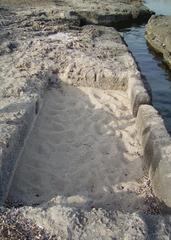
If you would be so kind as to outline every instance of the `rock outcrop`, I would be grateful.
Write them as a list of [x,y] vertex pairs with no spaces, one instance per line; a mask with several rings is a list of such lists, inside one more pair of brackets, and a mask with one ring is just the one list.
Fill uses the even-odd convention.
[[145,37],[148,42],[152,47],[157,52],[163,55],[164,60],[168,65],[171,69],[171,16],[152,16],[148,23],[146,27]]
[[[133,59],[122,39],[119,33],[114,29],[101,26],[85,26],[80,28],[75,22],[75,16],[72,23],[66,19],[61,17],[57,11],[53,13],[54,19],[60,19],[60,23],[56,22],[58,20],[47,20],[49,12],[47,12],[46,21],[44,18],[45,15],[40,12],[26,14],[12,11],[11,18],[6,17],[3,24],[1,35],[1,70],[0,74],[1,78],[0,94],[1,102],[1,123],[0,127],[1,131],[2,153],[1,158],[3,169],[1,178],[2,184],[1,195],[3,199],[7,190],[8,182],[15,165],[15,161],[21,147],[23,141],[29,129],[29,125],[35,117],[39,110],[41,103],[41,97],[48,84],[53,85],[59,85],[61,81],[76,86],[81,86],[94,87],[104,89],[114,89],[127,90],[131,101],[132,110],[135,116],[140,104],[149,102],[149,98],[141,80],[141,76]],[[10,14],[3,9],[3,16]],[[33,28],[36,22],[38,23],[36,29]],[[134,94],[131,93],[134,86]]]
[[[121,36],[116,30],[102,26],[80,26],[88,23],[108,25],[112,25],[147,18],[153,13],[143,6],[141,1],[122,0],[118,1],[114,0],[100,1],[49,1],[41,0],[41,7],[39,1],[31,1],[25,6],[26,1],[1,0],[0,14],[1,18],[0,31],[0,120],[0,203],[3,204],[7,196],[21,149],[33,123],[36,119],[42,105],[44,94],[48,87],[53,86],[62,92],[61,83],[69,84],[80,88],[80,86],[98,88],[102,91],[118,89],[124,91],[124,96],[130,100],[132,113],[136,116],[140,105],[149,103],[150,99],[145,89],[135,62],[124,43]],[[169,237],[170,219],[152,216],[137,212],[129,212],[128,207],[124,212],[121,205],[118,212],[114,203],[112,210],[103,206],[94,208],[92,202],[87,209],[67,205],[63,197],[54,199],[37,206],[20,208],[22,214],[36,222],[35,215],[38,223],[52,234],[54,230],[58,237],[51,239],[109,239],[113,238],[140,239],[150,239]],[[140,190],[148,189],[150,194],[143,200],[151,202],[149,212],[159,212],[158,206],[153,197],[149,180],[146,181]],[[131,113],[126,122],[122,124],[123,116],[118,120],[124,133],[124,125],[129,128],[133,117]],[[125,196],[126,192],[132,193],[122,185],[117,188],[119,201],[121,195]],[[13,218],[12,225],[17,217],[14,208],[4,219]],[[135,148],[137,158],[140,158],[135,145],[129,142],[128,148]],[[127,150],[124,154],[129,158],[134,170],[135,165]],[[107,108],[112,118],[114,114],[110,109],[110,105],[106,104],[104,108]],[[104,192],[111,191],[105,186],[101,185]],[[90,111],[88,104],[85,109],[85,102],[83,102],[82,108]],[[110,155],[103,145],[103,154]],[[123,140],[124,134],[119,133],[117,137]],[[131,138],[135,139],[134,130],[130,134]],[[149,128],[143,132],[143,128],[141,124],[143,135],[147,134]],[[128,110],[122,106],[123,115]],[[167,178],[159,190],[166,185]],[[141,117],[141,111],[139,117],[142,121],[147,119]],[[118,155],[117,148],[112,150]],[[161,200],[168,200],[161,195]],[[6,216],[6,209],[1,214]],[[132,187],[132,176],[129,180]],[[107,158],[103,157],[104,165]],[[71,130],[71,141],[71,145],[73,132]],[[70,203],[76,199],[70,198]],[[158,223],[160,229],[155,229]],[[85,163],[89,160],[86,155]],[[97,122],[97,115],[93,122]],[[119,112],[114,108],[115,114]],[[79,117],[80,111],[76,109]],[[139,193],[134,193],[137,198]],[[95,130],[100,131],[99,126]],[[91,143],[87,146],[91,149]],[[119,151],[123,152],[122,146]],[[18,225],[20,229],[21,220]],[[113,97],[114,101],[119,101]],[[70,102],[75,105],[78,103]],[[115,144],[119,147],[116,140]],[[106,124],[104,128],[106,133]]]
[[171,205],[171,192],[169,187],[170,183],[171,169],[171,139],[164,125],[163,119],[159,115],[157,111],[151,106],[147,105],[142,105],[139,109],[137,117],[137,126],[138,132],[140,136],[141,141],[144,152],[144,169],[149,175],[152,182],[153,191],[158,198],[166,205],[170,207]]
[[[141,0],[110,0],[104,1],[100,0],[85,0],[87,1],[81,0],[80,1],[74,0],[48,1],[48,5],[46,1],[41,1],[41,5],[39,1],[33,1],[29,2],[20,0],[20,1],[11,1],[2,0],[1,2],[2,6],[9,6],[14,8],[16,6],[20,8],[22,7],[26,11],[30,10],[32,13],[34,8],[41,9],[45,14],[47,8],[53,12],[54,10],[58,9],[58,11],[62,17],[74,16],[80,21],[80,25],[90,24],[94,24],[110,26],[118,26],[118,24],[128,24],[129,22],[142,21],[149,19],[153,12],[149,10],[146,6],[144,6]],[[48,17],[44,14],[41,16],[48,22]],[[38,24],[36,22],[34,27],[36,28]]]
[[73,14],[76,14],[80,19],[82,24],[92,24],[107,25],[107,26],[111,25],[115,26],[120,23],[125,23],[123,22],[128,21],[130,22],[139,20],[142,21],[149,18],[149,16],[153,13],[141,3],[143,2],[141,1],[135,1],[123,0],[119,1],[115,0],[101,1],[96,0],[90,1],[92,0],[83,1],[85,0],[78,1],[74,0],[70,1],[71,0],[65,0],[65,5],[69,5],[70,11],[73,11]]

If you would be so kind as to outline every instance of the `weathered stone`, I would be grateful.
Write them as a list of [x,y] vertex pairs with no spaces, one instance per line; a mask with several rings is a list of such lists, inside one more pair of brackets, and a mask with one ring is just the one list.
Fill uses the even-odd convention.
[[6,105],[6,109],[5,107],[0,109],[0,116],[1,120],[0,129],[0,205],[2,205],[6,198],[16,166],[16,160],[19,155],[25,139],[29,131],[31,124],[36,116],[36,102],[33,100],[31,101],[24,99],[17,102],[16,100]]
[[[0,36],[1,71],[0,76],[1,80],[0,89],[0,116],[1,120],[0,125],[1,140],[0,149],[0,203],[4,202],[14,172],[17,159],[25,138],[39,110],[40,100],[48,84],[60,87],[60,81],[79,86],[91,86],[106,89],[118,89],[127,90],[131,102],[132,112],[136,115],[140,105],[144,103],[148,103],[150,99],[145,89],[133,58],[117,32],[110,28],[90,26],[80,28],[80,24],[91,23],[109,25],[144,17],[148,17],[151,13],[147,10],[139,10],[144,8],[139,1],[126,0],[101,2],[97,1],[76,2],[72,1],[59,1],[53,2],[42,0],[41,5],[34,1],[29,1],[29,6],[25,0],[17,0],[18,9],[14,9],[15,1],[9,1],[11,8],[0,8],[2,18]],[[57,199],[32,210],[42,221],[47,220],[47,211],[51,212],[53,216],[56,215],[61,227],[60,215],[64,216],[67,222],[63,222],[67,238],[80,239],[98,239],[103,238],[108,239],[115,238],[120,239],[124,238],[129,239],[161,239],[169,236],[170,219],[167,224],[165,218],[136,213],[110,211],[101,208],[84,210],[64,206],[65,202],[60,207]],[[170,183],[170,162],[169,158],[170,150],[170,137],[166,136],[162,121],[152,107],[142,106],[139,111],[137,123],[145,148],[146,165],[149,170],[156,196],[170,206],[170,199],[168,187]],[[7,215],[15,221],[14,215]],[[1,0],[0,4],[4,4],[7,0]],[[20,210],[26,213],[28,208]],[[50,225],[54,219],[49,218]],[[20,229],[20,223],[16,227]],[[61,235],[62,240],[66,237]],[[155,126],[153,131],[151,125]],[[83,10],[80,4],[85,7]],[[60,238],[61,230],[58,234]],[[151,120],[153,124],[149,125]],[[155,225],[159,226],[157,230]]]
[[[10,141],[8,150],[3,151],[2,161],[3,169],[1,173],[1,186],[3,186],[1,193],[1,203],[4,200],[15,168],[16,159],[24,140],[24,136],[19,142],[20,135],[25,136],[37,113],[38,112],[36,103],[41,97],[48,84],[53,85],[59,85],[60,81],[77,86],[86,86],[112,90],[113,89],[127,90],[129,81],[129,89],[134,97],[130,94],[129,96],[132,102],[132,109],[136,115],[139,105],[143,103],[148,103],[148,99],[141,92],[145,92],[136,64],[131,54],[130,54],[119,33],[114,29],[101,26],[92,26],[88,25],[81,28],[59,32],[55,34],[36,36],[33,34],[27,35],[27,39],[24,38],[26,33],[21,31],[19,37],[14,41],[16,47],[10,53],[5,50],[1,56],[1,61],[0,66],[2,70],[0,74],[1,78],[0,94],[1,102],[1,118],[7,126],[16,126],[16,133],[14,138],[11,131],[4,125],[0,126],[8,132]],[[11,112],[16,113],[19,106],[22,106],[24,113],[17,117],[17,114],[12,115]],[[11,40],[5,47],[6,48],[10,44]],[[29,104],[24,104],[25,101]],[[23,133],[25,128],[25,135]]]
[[148,42],[152,47],[157,52],[163,55],[164,60],[168,65],[171,69],[171,16],[152,16],[149,21],[146,27],[145,37]]
[[[35,15],[36,19],[36,22],[34,22],[34,29],[36,30],[40,29],[39,20],[37,23],[37,15],[42,21],[46,21],[46,25],[48,25],[48,19],[50,20],[47,13],[47,8],[52,11],[51,16],[53,21],[53,11],[58,12],[58,20],[60,19],[67,20],[69,15],[73,17],[75,16],[79,20],[81,25],[88,24],[95,24],[111,26],[117,25],[121,23],[129,22],[138,21],[143,21],[148,19],[154,13],[150,10],[145,6],[144,6],[141,0],[129,1],[131,0],[109,0],[105,1],[93,0],[94,1],[89,0],[83,1],[85,0],[78,0],[80,1],[72,0],[63,0],[59,2],[49,1],[48,2],[44,1],[36,1],[12,1],[2,0],[0,5],[13,8],[15,7],[24,9],[25,13],[29,11],[33,12],[32,8],[39,9],[41,14]],[[33,23],[28,21],[28,25],[31,25]],[[10,22],[9,18],[7,21]],[[69,24],[72,25],[72,23]]]
[[143,163],[145,171],[148,173],[151,179],[154,193],[160,200],[160,201],[164,202],[166,206],[171,207],[171,190],[169,187],[171,183],[171,139],[164,125],[163,119],[159,115],[157,111],[150,105],[142,105],[139,109],[136,122],[137,122],[137,127],[140,138],[144,151],[144,163]]
[[143,104],[150,104],[151,102],[151,98],[144,86],[142,79],[139,72],[137,71],[135,71],[135,74],[134,74],[128,78],[128,86],[127,91],[130,101],[130,103],[133,115],[136,116],[137,116],[138,110],[140,105],[141,106]]
[[[142,5],[141,1],[114,1],[108,0],[107,2],[91,1],[61,1],[60,3],[48,2],[44,1],[39,4],[36,1],[28,3],[24,1],[6,1],[2,0],[0,5],[1,27],[0,39],[1,43],[0,51],[1,57],[1,84],[0,88],[1,108],[4,101],[10,102],[6,109],[2,110],[4,121],[1,127],[8,134],[9,146],[3,145],[1,163],[3,171],[1,173],[1,202],[4,201],[15,167],[17,156],[27,134],[30,126],[38,111],[36,103],[40,98],[48,84],[57,84],[61,81],[74,85],[95,87],[105,89],[117,89],[128,90],[131,101],[132,110],[135,116],[139,106],[143,103],[148,103],[149,100],[140,78],[135,62],[117,31],[111,28],[92,26],[79,27],[83,22],[108,25],[127,20],[134,20],[140,17],[148,17],[152,13]],[[20,100],[22,103],[29,102],[23,107],[24,113],[20,116],[10,116],[11,112],[17,112],[17,107]],[[7,126],[11,127],[11,124],[14,128],[15,135]]]
[[74,10],[81,20],[82,24],[95,24],[111,26],[111,25],[115,26],[126,21],[131,22],[139,20],[142,21],[149,18],[149,16],[153,14],[148,8],[143,5],[141,1],[135,1],[131,2],[126,0],[127,1],[119,1],[115,0],[115,1],[111,0],[105,1],[99,1],[95,0],[91,1],[78,1],[74,0],[72,1],[67,1],[71,4],[70,5]]

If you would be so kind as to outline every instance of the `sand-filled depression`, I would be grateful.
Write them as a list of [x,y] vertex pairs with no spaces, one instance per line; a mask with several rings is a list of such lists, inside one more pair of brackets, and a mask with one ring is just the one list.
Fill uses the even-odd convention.
[[[21,151],[10,180],[9,192],[6,201],[7,206],[15,206],[17,211],[51,234],[55,234],[57,239],[113,239],[116,235],[123,239],[123,232],[128,233],[125,229],[129,228],[130,240],[134,236],[146,237],[146,226],[139,213],[151,212],[151,206],[146,199],[154,199],[151,192],[149,179],[145,177],[142,167],[143,157],[143,149],[138,139],[137,128],[134,116],[140,104],[145,103],[144,95],[149,98],[143,86],[140,74],[132,57],[118,32],[112,28],[107,28],[99,26],[86,26],[80,29],[48,36],[38,36],[30,43],[28,49],[23,49],[21,44],[17,51],[13,53],[15,58],[21,52],[23,57],[20,57],[9,78],[9,82],[4,86],[6,98],[12,94],[17,98],[27,97],[34,103],[39,100],[41,91],[44,100],[42,106],[34,115],[38,113]],[[17,85],[12,85],[16,73]],[[21,124],[27,119],[23,117]]]
[[135,121],[129,109],[129,103],[126,93],[122,91],[110,90],[102,90],[94,88],[66,86],[64,85],[59,88],[53,88],[48,91],[41,111],[26,143],[20,158],[18,164],[8,197],[8,201],[14,204],[28,205],[39,204],[60,196],[65,199],[68,204],[72,206],[79,206],[100,207],[130,211],[142,208],[142,200],[139,196],[139,192],[140,184],[138,180],[143,176],[141,163],[142,159],[141,153],[141,149],[136,137]]

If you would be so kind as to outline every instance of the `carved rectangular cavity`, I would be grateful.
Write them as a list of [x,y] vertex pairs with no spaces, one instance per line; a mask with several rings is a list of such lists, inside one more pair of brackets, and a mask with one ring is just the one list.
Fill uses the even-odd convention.
[[49,90],[46,96],[44,105],[22,152],[9,194],[8,201],[14,205],[22,204],[27,205],[38,204],[60,196],[71,204],[91,203],[94,206],[101,206],[118,209],[129,209],[142,208],[142,200],[138,195],[140,185],[137,179],[143,176],[141,168],[141,149],[136,138],[135,120],[132,115],[129,109],[129,101],[125,92],[121,91],[108,90],[106,91],[94,88],[66,86],[62,86],[61,88]]

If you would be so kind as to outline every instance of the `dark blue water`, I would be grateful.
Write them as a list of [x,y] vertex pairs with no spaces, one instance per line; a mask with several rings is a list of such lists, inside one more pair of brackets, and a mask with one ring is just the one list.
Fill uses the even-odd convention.
[[[122,29],[121,31],[128,46],[130,50],[135,58],[142,73],[145,77],[147,81],[151,88],[152,94],[152,102],[154,107],[159,111],[163,118],[165,122],[166,127],[171,134],[171,72],[162,62],[162,58],[156,55],[148,46],[144,37],[145,25],[140,25],[138,26],[134,26],[127,28]],[[148,0],[150,8],[156,11],[160,14],[160,13],[164,14],[166,9],[166,13],[167,15],[169,10],[171,14],[171,0]],[[162,2],[167,5],[163,5],[163,8],[161,8]],[[154,8],[151,7],[153,5],[156,7]]]

